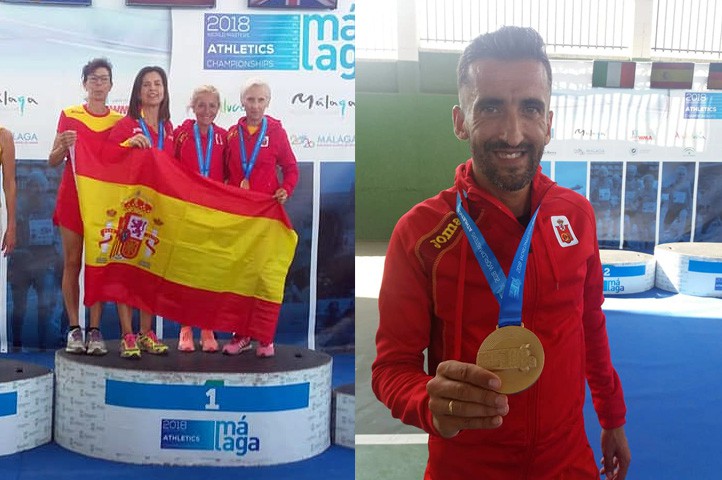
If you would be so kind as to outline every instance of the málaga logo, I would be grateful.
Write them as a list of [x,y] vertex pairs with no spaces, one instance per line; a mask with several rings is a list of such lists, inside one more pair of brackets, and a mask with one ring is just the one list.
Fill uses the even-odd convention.
[[118,212],[113,209],[109,209],[105,212],[107,217],[105,226],[100,233],[102,238],[99,242],[101,253],[97,263],[106,263],[110,260],[126,261],[135,259],[142,253],[139,263],[142,267],[150,267],[149,259],[156,253],[156,247],[160,240],[158,236],[159,229],[164,224],[160,218],[149,218],[154,206],[137,191],[134,195],[124,200],[121,204],[122,212]]
[[338,17],[332,14],[326,15],[315,14],[303,16],[302,31],[303,52],[302,57],[302,68],[306,70],[333,71],[340,71],[342,79],[349,80],[355,79],[355,4],[351,4],[348,14]]
[[249,452],[256,452],[261,450],[261,442],[259,437],[251,436],[248,422],[244,414],[237,420],[201,420],[179,419],[161,419],[161,449],[176,449],[213,451],[233,453],[237,456],[244,456]]

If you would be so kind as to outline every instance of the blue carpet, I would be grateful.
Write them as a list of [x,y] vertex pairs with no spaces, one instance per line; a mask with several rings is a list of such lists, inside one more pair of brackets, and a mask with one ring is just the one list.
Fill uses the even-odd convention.
[[[627,478],[634,480],[645,479],[722,479],[722,457],[719,453],[722,436],[722,376],[719,369],[722,363],[722,299],[700,298],[653,290],[644,294],[607,299],[604,306],[613,361],[622,381],[628,411],[626,430],[632,455],[632,464]],[[597,459],[602,458],[599,440],[601,432],[588,390],[585,408],[586,428]]]
[[[354,478],[354,450],[333,445],[322,454],[307,460],[278,466],[258,467],[181,467],[134,465],[87,457],[64,449],[53,442],[24,452],[0,457],[0,480],[76,480],[84,478],[94,478],[109,480],[134,478],[160,480],[225,480],[257,480],[282,479],[305,480],[318,479],[321,471],[324,478],[344,480]],[[354,381],[354,354],[338,354],[333,356],[332,384],[334,388]],[[54,368],[54,352],[2,354],[0,358],[21,360],[42,365],[50,369]]]

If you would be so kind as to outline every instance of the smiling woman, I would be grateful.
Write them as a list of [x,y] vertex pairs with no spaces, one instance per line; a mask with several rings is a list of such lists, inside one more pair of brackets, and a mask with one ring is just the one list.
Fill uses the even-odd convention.
[[[160,66],[148,66],[141,69],[136,76],[133,86],[127,115],[115,125],[109,136],[109,143],[122,147],[139,148],[156,148],[165,152],[172,156],[174,152],[173,126],[170,121],[169,100],[167,75]],[[122,334],[120,353],[123,358],[138,358],[142,350],[152,354],[167,354],[168,347],[159,340],[152,328],[153,313],[141,309],[140,316],[140,329],[137,337],[133,332],[131,307],[124,304],[118,304],[118,311],[120,319]]]

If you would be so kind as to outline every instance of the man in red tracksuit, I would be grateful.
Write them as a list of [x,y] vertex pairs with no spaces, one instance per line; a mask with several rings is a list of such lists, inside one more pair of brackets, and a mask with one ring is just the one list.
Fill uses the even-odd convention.
[[[544,148],[551,138],[551,69],[540,35],[530,28],[506,27],[478,37],[463,52],[458,68],[460,105],[452,109],[456,137],[470,142],[472,158],[457,168],[454,186],[412,208],[397,224],[388,248],[379,302],[380,323],[377,335],[377,357],[373,365],[372,387],[378,398],[390,408],[394,417],[429,432],[429,458],[424,478],[437,480],[498,479],[598,479],[600,474],[585,432],[583,414],[585,379],[589,385],[602,429],[602,472],[609,478],[624,479],[631,459],[624,430],[626,409],[620,380],[612,367],[603,311],[603,281],[593,209],[585,198],[552,182],[538,167]],[[497,327],[499,304],[474,253],[457,213],[457,197],[477,226],[507,275],[532,214],[539,208],[531,233],[520,322],[540,339],[546,359],[537,383],[517,394],[499,394],[501,380],[496,374],[474,364],[479,346]],[[424,369],[424,350],[428,348],[428,374]]]

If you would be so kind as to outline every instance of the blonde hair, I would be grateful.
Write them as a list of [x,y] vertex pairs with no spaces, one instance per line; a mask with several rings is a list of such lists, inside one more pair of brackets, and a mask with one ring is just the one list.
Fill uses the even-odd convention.
[[270,102],[271,96],[271,89],[269,85],[265,80],[258,78],[251,78],[245,82],[241,89],[241,99],[242,101],[247,90],[253,87],[264,87],[268,94],[268,99]]
[[220,105],[220,94],[217,88],[212,85],[202,85],[196,88],[195,88],[192,94],[188,108],[192,110],[197,100],[200,95],[205,93],[209,93],[215,96],[219,105]]

